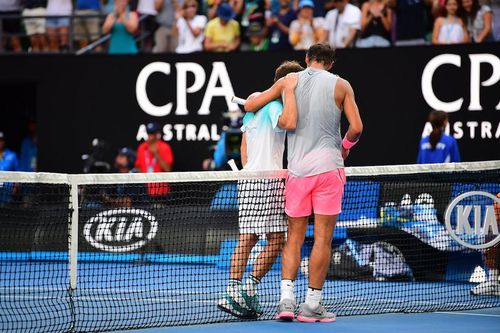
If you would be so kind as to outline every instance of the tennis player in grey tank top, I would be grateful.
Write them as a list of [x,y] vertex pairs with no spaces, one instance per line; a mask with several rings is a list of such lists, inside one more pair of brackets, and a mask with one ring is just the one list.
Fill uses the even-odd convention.
[[[314,211],[314,243],[309,262],[309,287],[305,301],[299,308],[297,319],[304,322],[335,322],[335,314],[328,312],[321,303],[322,289],[330,261],[333,232],[338,214],[341,212],[341,203],[345,178],[343,167],[343,162],[360,137],[363,127],[352,89],[349,82],[328,72],[332,68],[334,60],[334,51],[330,46],[323,44],[315,44],[308,51],[306,57],[307,69],[299,74],[290,74],[257,97],[246,102],[244,110],[252,112],[257,110],[270,101],[284,94],[286,104],[279,122],[281,127],[287,129],[288,145],[288,161],[289,175],[286,186],[286,212],[289,218],[287,241],[282,254],[282,271],[281,296],[277,318],[283,320],[293,320],[296,306],[294,283],[300,263],[300,253],[310,215]],[[341,140],[340,129],[340,119],[342,110],[350,125],[346,135]],[[294,98],[296,103],[292,103],[287,98]]]
[[333,92],[337,83],[338,77],[322,69],[309,67],[298,74],[298,82],[295,92],[298,114],[297,128],[287,133],[288,143],[288,169],[290,174],[296,177],[308,177],[331,171],[339,168],[343,168],[344,164],[341,151],[341,143],[340,124],[341,112],[333,100]]

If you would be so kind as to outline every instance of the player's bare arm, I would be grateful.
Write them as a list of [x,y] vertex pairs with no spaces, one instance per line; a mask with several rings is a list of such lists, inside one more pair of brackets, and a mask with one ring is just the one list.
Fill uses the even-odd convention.
[[[343,79],[339,79],[337,83],[338,89],[335,89],[334,93],[335,95],[335,100],[337,104],[344,112],[349,123],[349,127],[344,139],[351,143],[356,143],[361,135],[363,130],[363,125],[355,99],[355,95],[353,90],[349,82]],[[350,149],[347,149],[343,144],[342,149],[342,153],[344,160],[348,156]]]
[[283,89],[284,77],[274,83],[274,85],[265,91],[257,95],[253,94],[248,97],[246,102],[244,108],[246,112],[256,112],[266,105],[268,103],[274,100],[279,98]]
[[284,102],[282,114],[279,118],[278,122],[278,126],[283,129],[290,130],[294,130],[297,125],[298,116],[295,95],[295,89],[297,85],[298,81],[298,74],[288,74],[284,79],[283,89],[284,95]]

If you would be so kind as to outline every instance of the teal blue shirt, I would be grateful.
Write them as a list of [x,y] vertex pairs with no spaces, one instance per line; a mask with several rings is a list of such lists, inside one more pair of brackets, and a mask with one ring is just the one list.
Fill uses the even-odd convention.
[[113,26],[111,33],[110,45],[108,52],[110,54],[134,54],[138,53],[138,51],[134,37],[129,31],[127,31],[124,24],[120,22],[116,22]]
[[278,127],[278,121],[282,111],[283,107],[281,103],[277,101],[272,101],[266,105],[256,113],[247,113],[243,119],[243,125],[240,130],[246,134],[247,150],[247,162],[243,169],[252,171],[263,170],[275,170],[282,169],[283,165],[283,157],[285,136],[286,132]]

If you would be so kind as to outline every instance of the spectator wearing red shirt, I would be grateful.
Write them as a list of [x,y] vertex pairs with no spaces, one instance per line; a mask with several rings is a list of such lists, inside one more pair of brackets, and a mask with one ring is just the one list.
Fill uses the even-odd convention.
[[[146,130],[148,134],[148,138],[146,141],[139,145],[137,152],[136,168],[141,172],[168,172],[172,171],[173,159],[173,154],[170,145],[161,140],[161,133],[160,126],[155,123],[147,123]],[[148,193],[152,196],[162,196],[167,194],[169,189],[166,183],[160,183],[156,184],[148,184]]]

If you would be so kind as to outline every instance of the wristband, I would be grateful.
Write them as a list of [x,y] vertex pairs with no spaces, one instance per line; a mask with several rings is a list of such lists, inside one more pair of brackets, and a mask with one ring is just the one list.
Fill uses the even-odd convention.
[[359,140],[359,139],[354,142],[352,142],[347,139],[347,135],[343,137],[342,143],[342,147],[346,149],[346,150],[350,150]]

